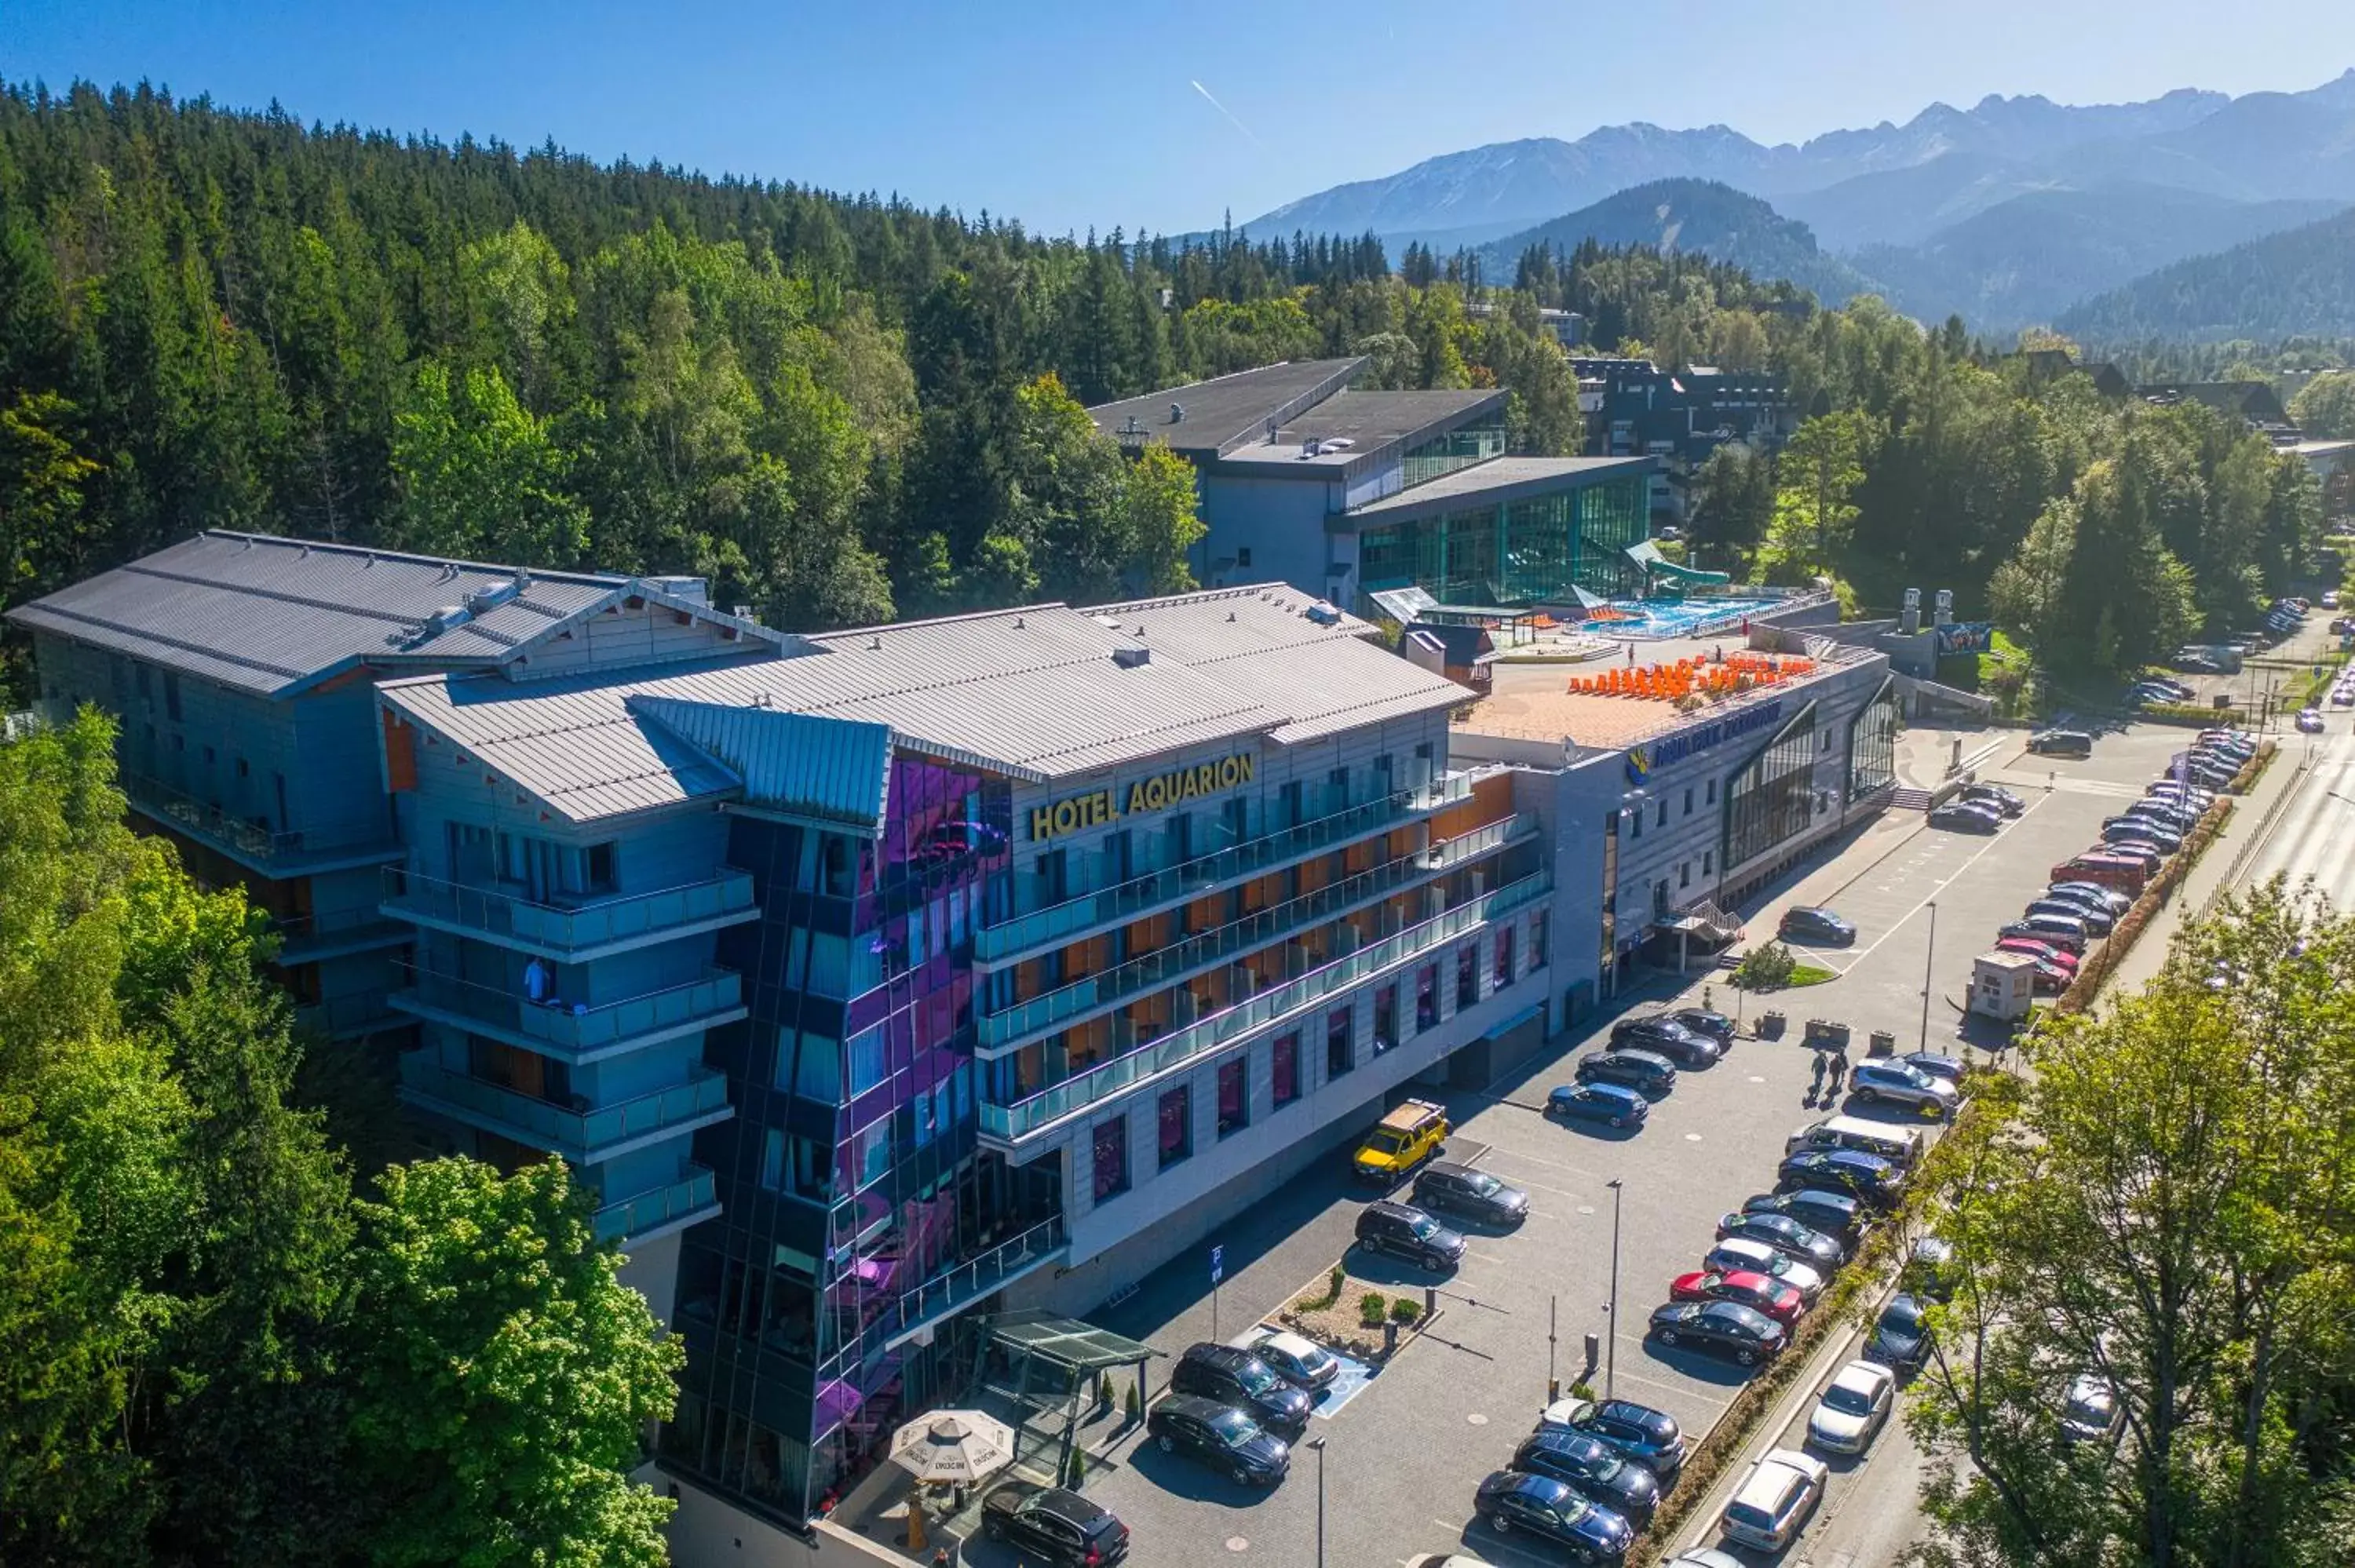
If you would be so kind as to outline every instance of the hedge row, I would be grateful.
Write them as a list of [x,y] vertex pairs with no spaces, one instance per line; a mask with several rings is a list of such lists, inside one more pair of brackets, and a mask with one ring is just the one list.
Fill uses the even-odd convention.
[[2227,792],[2243,796],[2251,789],[2277,753],[2278,747],[2275,742],[2268,740],[2261,743],[2250,759],[2227,785]]
[[2203,727],[2237,725],[2246,722],[2248,716],[2245,711],[2236,707],[2218,708],[2190,704],[2153,704],[2137,710],[2134,716],[2139,719],[2181,726]]

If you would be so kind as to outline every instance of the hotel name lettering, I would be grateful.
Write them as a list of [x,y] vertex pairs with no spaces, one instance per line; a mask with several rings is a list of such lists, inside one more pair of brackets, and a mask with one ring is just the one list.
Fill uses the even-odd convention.
[[1244,752],[1216,761],[1178,768],[1122,786],[1115,786],[1031,809],[1028,832],[1032,841],[1043,841],[1106,824],[1124,816],[1166,810],[1189,800],[1238,788],[1254,781],[1256,757]]

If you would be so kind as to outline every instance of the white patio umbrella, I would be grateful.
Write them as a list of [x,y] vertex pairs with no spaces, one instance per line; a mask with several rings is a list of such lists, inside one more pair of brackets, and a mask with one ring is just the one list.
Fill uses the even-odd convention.
[[890,1460],[910,1473],[919,1483],[940,1485],[971,1485],[1013,1461],[1016,1437],[1008,1425],[975,1410],[932,1413],[903,1425],[892,1436]]

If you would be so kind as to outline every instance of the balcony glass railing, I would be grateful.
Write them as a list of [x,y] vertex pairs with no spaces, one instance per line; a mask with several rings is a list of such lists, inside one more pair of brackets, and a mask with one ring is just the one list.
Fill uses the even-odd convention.
[[401,851],[385,824],[330,824],[279,832],[240,819],[214,803],[207,802],[151,777],[124,771],[117,781],[133,806],[149,818],[203,841],[268,875],[292,874],[316,863],[395,858]]
[[1423,788],[1402,791],[1034,911],[1015,916],[975,932],[976,960],[991,962],[1114,922],[1135,919],[1155,909],[1198,897],[1233,879],[1257,874],[1470,798],[1475,773],[1460,772],[1443,775]]
[[343,995],[312,1003],[296,1003],[293,1016],[297,1027],[334,1039],[348,1039],[394,1028],[406,1027],[410,1021],[389,1004],[388,995],[383,991],[370,991]]
[[382,906],[386,915],[473,934],[565,962],[582,961],[605,951],[640,945],[678,932],[722,924],[756,915],[751,874],[728,867],[710,880],[635,895],[580,901],[539,902],[494,888],[464,885],[389,870]]
[[827,1352],[821,1364],[821,1376],[833,1377],[911,1336],[1000,1288],[1014,1277],[1048,1264],[1068,1245],[1066,1221],[1057,1214],[1021,1232],[986,1252],[946,1268],[891,1298],[860,1327],[855,1338]]
[[1127,999],[1174,984],[1238,955],[1269,946],[1288,935],[1321,924],[1502,847],[1513,835],[1517,820],[1509,817],[1466,832],[1420,853],[1389,861],[1313,891],[1250,914],[979,1019],[978,1041],[986,1049],[1007,1046]]
[[275,961],[284,966],[311,961],[325,952],[366,950],[370,948],[398,946],[409,940],[410,933],[403,924],[388,918],[373,906],[296,916],[271,916],[271,928],[281,940]]
[[982,1105],[977,1109],[982,1136],[1004,1145],[1014,1144],[1070,1115],[1371,978],[1466,932],[1514,912],[1550,891],[1550,877],[1542,873],[1531,874],[1267,991],[1140,1048],[1009,1106]]
[[649,1232],[713,1207],[716,1202],[715,1175],[709,1168],[689,1164],[679,1181],[600,1205],[592,1217],[598,1240],[624,1244]]
[[561,1105],[479,1079],[437,1068],[411,1066],[401,1086],[405,1094],[432,1107],[434,1103],[458,1107],[494,1123],[517,1141],[559,1153],[579,1163],[593,1164],[624,1143],[711,1118],[714,1113],[730,1110],[724,1075],[698,1065],[686,1083],[594,1107],[578,1097]]
[[711,966],[696,980],[631,997],[598,1003],[536,1004],[515,993],[466,981],[433,970],[411,967],[409,987],[391,995],[393,1006],[421,1016],[496,1031],[535,1048],[570,1054],[597,1054],[728,1022],[742,1015],[741,977],[734,971]]

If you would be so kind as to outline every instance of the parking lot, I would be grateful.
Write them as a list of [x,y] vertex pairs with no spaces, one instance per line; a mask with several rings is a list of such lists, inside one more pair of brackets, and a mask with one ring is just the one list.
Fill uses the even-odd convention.
[[[1669,1412],[1691,1433],[1704,1429],[1739,1389],[1742,1374],[1729,1363],[1646,1343],[1645,1321],[1675,1275],[1697,1266],[1721,1213],[1770,1186],[1785,1136],[1824,1110],[1806,1107],[1814,1054],[1797,1041],[1809,1016],[1848,1022],[1859,1060],[1869,1030],[1891,1030],[1905,1051],[1923,1033],[1923,977],[1930,975],[1929,1044],[1952,1046],[1972,958],[2043,882],[2048,868],[2096,838],[2100,820],[2139,791],[2185,738],[2181,730],[2146,726],[2104,737],[2091,760],[2050,762],[2023,755],[2014,733],[1979,770],[2027,796],[2027,811],[1992,838],[1928,831],[1917,814],[1883,819],[1838,854],[1744,915],[1762,936],[1789,903],[1828,903],[1860,927],[1855,946],[1809,954],[1838,978],[1771,999],[1791,1020],[1782,1043],[1742,1038],[1716,1066],[1685,1073],[1636,1134],[1550,1121],[1540,1112],[1548,1089],[1569,1080],[1573,1059],[1609,1033],[1609,1013],[1558,1039],[1535,1068],[1479,1093],[1445,1096],[1457,1129],[1448,1151],[1530,1192],[1531,1215],[1511,1234],[1472,1230],[1470,1253],[1451,1278],[1352,1256],[1353,1272],[1415,1292],[1438,1285],[1440,1316],[1332,1419],[1312,1421],[1308,1436],[1324,1438],[1328,1563],[1391,1565],[1423,1552],[1468,1549],[1495,1563],[1559,1562],[1549,1550],[1475,1524],[1470,1502],[1480,1478],[1506,1462],[1545,1401],[1550,1361],[1564,1387],[1583,1370],[1582,1336],[1605,1330],[1616,1178],[1620,1182],[1621,1317],[1614,1392]],[[1296,1445],[1290,1478],[1271,1492],[1252,1491],[1147,1445],[1136,1431],[1111,1449],[1117,1467],[1090,1482],[1089,1494],[1129,1522],[1138,1568],[1220,1561],[1316,1562],[1318,1455]],[[1314,1176],[1287,1184],[1220,1234],[1228,1275],[1217,1296],[1215,1338],[1231,1339],[1325,1270],[1347,1248],[1363,1192],[1350,1188],[1339,1152]],[[1095,1319],[1170,1352],[1214,1335],[1206,1245]],[[1670,975],[1641,987],[1627,1010],[1700,1001],[1703,976],[1684,986]],[[1714,1003],[1732,1013],[1737,993],[1710,976]],[[977,1544],[973,1562],[1007,1561]]]

